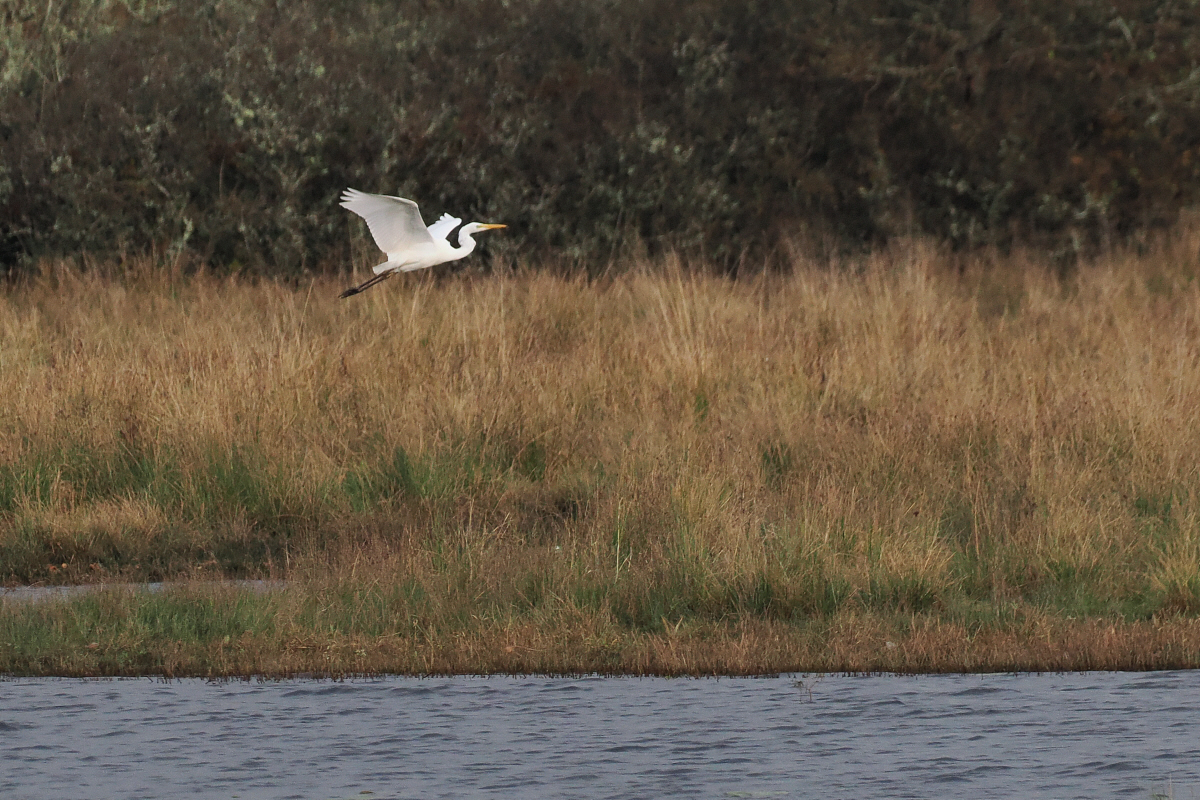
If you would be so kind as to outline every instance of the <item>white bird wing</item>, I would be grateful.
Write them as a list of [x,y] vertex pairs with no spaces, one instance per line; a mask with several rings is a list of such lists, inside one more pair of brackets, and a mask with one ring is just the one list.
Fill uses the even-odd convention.
[[445,212],[436,222],[428,227],[428,231],[434,240],[446,240],[451,232],[462,222],[461,218],[454,217]]
[[404,198],[364,193],[353,189],[347,189],[342,196],[341,206],[364,218],[378,247],[391,258],[392,254],[401,253],[414,247],[433,244],[434,239],[422,220],[416,203]]

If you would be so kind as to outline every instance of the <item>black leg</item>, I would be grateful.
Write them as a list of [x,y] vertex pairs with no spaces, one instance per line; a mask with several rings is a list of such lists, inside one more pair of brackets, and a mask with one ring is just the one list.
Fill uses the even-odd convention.
[[343,299],[359,293],[372,286],[392,276],[395,272],[393,269],[376,276],[369,280],[355,287],[351,287],[340,294],[338,298]]

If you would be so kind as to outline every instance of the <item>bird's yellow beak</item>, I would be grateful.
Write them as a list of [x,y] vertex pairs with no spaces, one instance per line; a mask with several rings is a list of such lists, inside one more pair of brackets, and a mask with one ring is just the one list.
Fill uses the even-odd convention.
[[504,224],[485,224],[481,223],[480,226],[481,229],[498,229],[508,227]]

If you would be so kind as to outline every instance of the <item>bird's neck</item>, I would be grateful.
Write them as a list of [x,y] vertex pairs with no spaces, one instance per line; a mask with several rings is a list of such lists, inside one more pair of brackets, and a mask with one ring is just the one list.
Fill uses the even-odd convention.
[[458,235],[459,246],[453,249],[455,259],[461,259],[472,253],[476,247],[476,243],[471,234],[463,230]]

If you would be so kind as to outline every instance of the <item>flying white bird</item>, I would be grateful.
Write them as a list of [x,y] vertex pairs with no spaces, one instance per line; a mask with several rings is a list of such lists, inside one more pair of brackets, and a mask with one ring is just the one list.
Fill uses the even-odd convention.
[[415,202],[404,198],[365,193],[349,188],[343,194],[340,205],[365,219],[376,244],[387,255],[387,261],[374,267],[375,277],[342,293],[341,299],[356,294],[397,273],[419,270],[463,258],[472,253],[477,245],[471,235],[484,230],[503,228],[507,225],[472,222],[462,227],[458,235],[459,247],[449,244],[448,236],[463,220],[444,213],[433,225],[426,227]]

